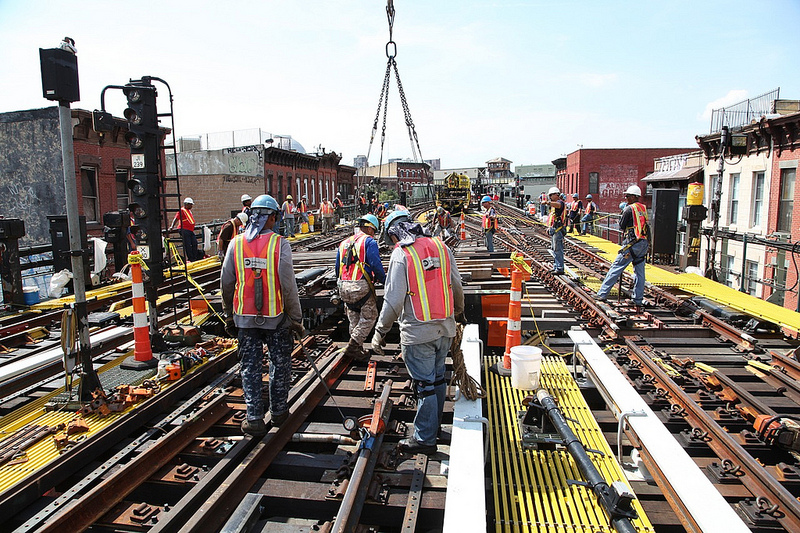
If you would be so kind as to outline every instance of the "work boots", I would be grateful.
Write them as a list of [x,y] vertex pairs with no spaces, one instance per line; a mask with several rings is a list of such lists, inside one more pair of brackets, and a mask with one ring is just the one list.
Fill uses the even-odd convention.
[[266,435],[267,431],[266,425],[263,419],[251,420],[247,419],[241,423],[241,428],[244,433],[250,435],[254,437],[262,437]]

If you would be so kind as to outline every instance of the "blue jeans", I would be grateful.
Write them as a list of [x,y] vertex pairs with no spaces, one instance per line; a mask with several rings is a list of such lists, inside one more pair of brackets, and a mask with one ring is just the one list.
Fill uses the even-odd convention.
[[484,231],[485,243],[488,252],[492,252],[494,251],[493,240],[494,231],[490,231]]
[[417,411],[414,420],[414,440],[426,445],[435,445],[444,407],[446,391],[445,370],[445,360],[451,345],[452,338],[443,337],[423,344],[401,345],[401,351],[406,367],[414,382],[415,390],[417,394]]
[[283,218],[284,227],[284,231],[283,236],[287,237],[291,236],[295,236],[295,221],[293,217],[291,218]]
[[636,305],[642,305],[644,292],[645,278],[645,258],[648,248],[648,240],[642,239],[631,246],[624,254],[620,253],[612,264],[597,293],[597,297],[601,299],[606,299],[610,291],[622,274],[629,263],[634,262],[634,287],[633,300]]
[[553,260],[553,267],[554,271],[564,271],[564,230],[563,226],[553,232],[551,239],[551,245],[554,257]]
[[594,225],[594,214],[587,214],[582,217],[582,233],[585,234],[593,233]]

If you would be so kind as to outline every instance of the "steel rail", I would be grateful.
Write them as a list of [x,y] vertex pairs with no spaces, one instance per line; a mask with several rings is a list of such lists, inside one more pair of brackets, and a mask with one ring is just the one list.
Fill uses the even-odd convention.
[[781,512],[779,516],[772,516],[789,531],[800,531],[800,501],[782,485],[754,458],[699,405],[656,364],[636,343],[634,337],[626,337],[625,342],[630,352],[669,392],[672,399],[686,411],[686,419],[699,428],[708,433],[707,444],[720,459],[733,461],[735,465],[741,466],[741,481],[754,495],[767,498],[771,504],[776,504]]

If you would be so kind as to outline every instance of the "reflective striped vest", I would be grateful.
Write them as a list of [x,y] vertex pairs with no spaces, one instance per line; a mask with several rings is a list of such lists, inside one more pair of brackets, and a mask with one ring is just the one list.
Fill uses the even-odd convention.
[[[234,313],[241,316],[252,316],[275,317],[280,315],[283,311],[282,294],[278,274],[281,239],[280,235],[271,232],[267,234],[261,234],[248,243],[243,235],[236,236],[233,244],[235,248],[234,263],[236,275],[236,287],[233,300]],[[256,283],[262,283],[262,306],[260,310],[256,308],[255,289]]]
[[597,207],[597,205],[592,201],[586,205],[585,212],[585,214],[592,214],[596,211]]
[[451,269],[448,252],[443,242],[437,237],[418,237],[413,244],[401,248],[405,254],[407,266],[408,292],[415,318],[420,321],[440,320],[453,315],[453,293],[450,281]]
[[551,205],[550,210],[548,221],[548,227],[560,228],[565,224],[566,220],[566,206],[563,201],[559,200],[561,207],[561,211],[560,215],[556,215],[557,208]]
[[333,209],[333,205],[328,201],[323,201],[321,205],[320,206],[320,211],[323,216],[333,214],[334,210]]
[[634,234],[637,239],[646,239],[647,237],[646,231],[647,219],[647,208],[642,204],[638,202],[629,205],[632,210],[633,224],[633,230]]
[[346,281],[355,281],[363,278],[362,268],[359,267],[359,263],[364,263],[366,256],[366,241],[369,236],[363,233],[359,235],[354,235],[349,237],[340,243],[339,248],[339,275],[341,280]]
[[571,202],[570,206],[570,210],[574,212],[575,212],[579,211],[580,207],[579,206],[579,200],[575,200]]
[[176,218],[180,218],[180,228],[185,230],[194,231],[195,225],[195,220],[191,210],[182,207],[180,211],[176,216]]
[[489,208],[483,215],[482,220],[482,226],[485,231],[491,229],[498,230],[498,224],[496,216],[496,213],[493,208]]

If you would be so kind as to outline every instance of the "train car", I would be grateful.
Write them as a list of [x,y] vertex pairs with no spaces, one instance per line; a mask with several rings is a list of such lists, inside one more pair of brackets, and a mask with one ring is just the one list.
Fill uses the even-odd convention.
[[457,214],[462,212],[468,210],[471,198],[471,186],[469,177],[463,174],[459,174],[454,172],[445,177],[443,185],[437,186],[436,197],[437,203],[442,206],[452,214]]

